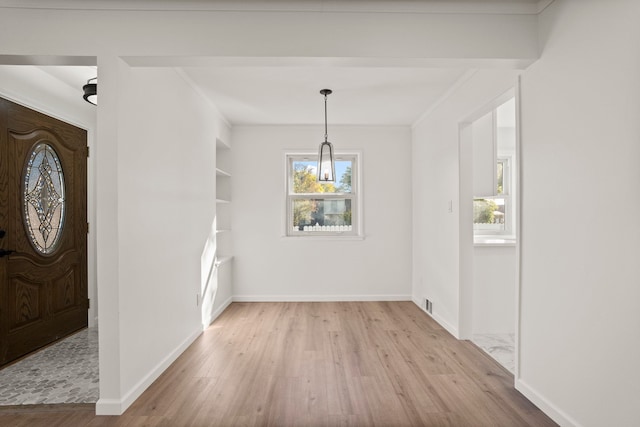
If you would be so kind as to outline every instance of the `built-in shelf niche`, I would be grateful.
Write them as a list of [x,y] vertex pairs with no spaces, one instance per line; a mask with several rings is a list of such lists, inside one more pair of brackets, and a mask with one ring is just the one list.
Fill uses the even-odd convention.
[[219,138],[216,141],[216,238],[217,252],[216,263],[220,265],[228,261],[232,258],[231,237],[232,224],[231,221],[231,181],[232,177],[231,164],[231,149],[229,144]]

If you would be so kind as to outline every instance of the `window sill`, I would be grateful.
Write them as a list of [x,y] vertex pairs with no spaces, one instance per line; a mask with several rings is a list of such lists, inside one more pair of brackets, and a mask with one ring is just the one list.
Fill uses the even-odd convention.
[[517,240],[514,238],[495,236],[474,236],[474,247],[499,246],[504,246],[509,247],[516,246]]
[[282,235],[281,239],[289,240],[322,241],[360,241],[365,239],[365,236],[353,235],[316,235],[311,234],[307,235]]

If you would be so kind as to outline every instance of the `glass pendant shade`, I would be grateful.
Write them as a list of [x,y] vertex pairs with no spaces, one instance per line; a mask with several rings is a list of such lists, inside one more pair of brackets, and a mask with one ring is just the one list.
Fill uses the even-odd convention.
[[329,89],[323,89],[319,92],[324,96],[325,124],[325,129],[324,142],[320,145],[318,157],[317,176],[317,180],[321,182],[335,182],[335,167],[333,145],[327,140],[328,136],[327,127],[327,96],[333,92]]
[[318,159],[318,181],[327,182],[335,182],[335,166],[333,148],[333,146],[330,142],[326,141],[320,145]]

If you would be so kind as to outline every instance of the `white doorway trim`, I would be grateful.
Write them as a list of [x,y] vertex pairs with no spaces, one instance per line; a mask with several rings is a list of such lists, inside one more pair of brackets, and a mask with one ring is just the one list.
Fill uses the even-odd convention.
[[517,190],[513,201],[516,208],[516,232],[515,301],[515,352],[514,356],[515,366],[514,376],[516,381],[519,377],[520,332],[521,244],[521,232],[522,168],[520,97],[520,82],[519,77],[513,88],[494,99],[459,123],[459,144],[458,149],[459,171],[459,291],[458,339],[470,339],[473,333],[474,265],[473,206],[471,202],[473,198],[473,146],[472,123],[485,115],[511,98],[515,97],[516,109],[516,184]]

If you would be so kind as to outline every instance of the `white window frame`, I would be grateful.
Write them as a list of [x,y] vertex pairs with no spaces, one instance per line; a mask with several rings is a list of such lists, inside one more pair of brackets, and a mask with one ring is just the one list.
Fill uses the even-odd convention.
[[[348,159],[352,161],[352,174],[351,193],[293,193],[293,161],[317,161],[318,153],[313,151],[284,150],[284,194],[283,237],[303,239],[338,239],[343,240],[354,239],[358,240],[363,238],[362,192],[362,153],[358,151],[335,151],[335,160]],[[342,230],[303,231],[294,229],[293,224],[293,200],[315,198],[328,200],[335,199],[351,199],[352,223],[350,231]]]
[[482,228],[476,228],[474,223],[474,237],[493,236],[513,236],[514,232],[513,224],[514,218],[511,189],[512,183],[512,165],[513,158],[510,156],[498,156],[496,159],[496,176],[497,174],[497,163],[503,163],[503,193],[497,194],[497,175],[494,181],[494,195],[473,197],[491,200],[496,199],[503,199],[505,208],[504,221],[504,230],[492,229],[490,227]]

